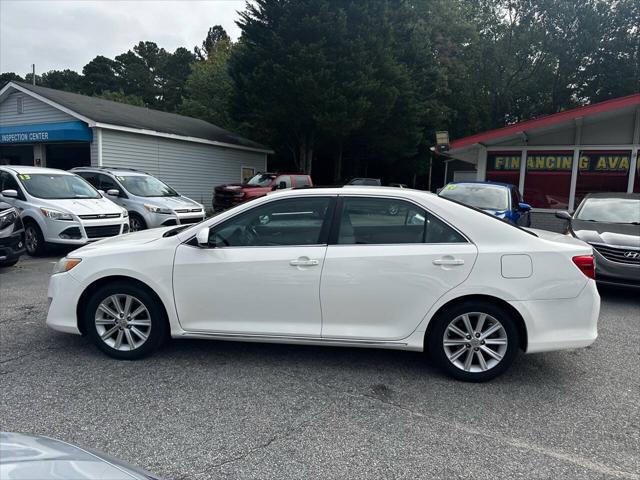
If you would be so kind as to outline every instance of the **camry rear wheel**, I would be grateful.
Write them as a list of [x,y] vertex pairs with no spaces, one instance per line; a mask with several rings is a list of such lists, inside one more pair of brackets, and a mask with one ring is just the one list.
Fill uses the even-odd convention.
[[474,302],[466,302],[445,311],[433,320],[436,322],[428,340],[430,353],[442,369],[450,375],[461,380],[476,382],[487,381],[503,373],[513,361],[519,348],[519,336],[516,324],[507,311],[490,303]]
[[159,346],[166,334],[167,328],[164,312],[157,300],[151,293],[137,285],[124,282],[117,282],[99,288],[88,301],[84,319],[86,331],[93,342],[102,351],[115,358],[124,359],[138,359],[151,353]]

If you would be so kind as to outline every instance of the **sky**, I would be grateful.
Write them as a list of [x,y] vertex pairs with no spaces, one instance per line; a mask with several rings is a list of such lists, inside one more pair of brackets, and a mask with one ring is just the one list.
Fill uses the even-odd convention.
[[222,25],[234,41],[241,33],[235,22],[239,18],[238,11],[244,10],[246,0],[141,0],[137,1],[121,0],[0,0],[0,72],[15,72],[22,76],[31,71],[31,64],[35,62],[37,75],[53,69],[62,70],[68,68],[81,73],[82,67],[96,56],[101,55],[112,58],[130,49],[140,41],[152,41],[171,52],[181,46],[191,50],[204,39],[209,27],[217,24]]

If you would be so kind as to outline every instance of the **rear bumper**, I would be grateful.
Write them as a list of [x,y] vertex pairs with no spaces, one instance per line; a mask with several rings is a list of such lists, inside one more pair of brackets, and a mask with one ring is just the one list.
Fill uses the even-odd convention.
[[510,302],[522,315],[526,324],[528,341],[526,352],[530,353],[587,347],[597,339],[597,325],[600,309],[600,298],[595,281],[589,280],[586,286],[577,297],[569,299],[541,300],[527,301],[514,301]]

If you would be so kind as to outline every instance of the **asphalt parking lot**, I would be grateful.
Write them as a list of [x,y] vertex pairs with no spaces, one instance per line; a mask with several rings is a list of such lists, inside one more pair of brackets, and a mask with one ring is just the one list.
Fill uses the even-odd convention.
[[488,384],[462,384],[441,375],[421,354],[389,351],[197,341],[174,341],[150,359],[133,362],[116,361],[103,355],[83,338],[57,333],[45,328],[47,282],[55,257],[36,259],[24,257],[16,267],[0,271],[0,430],[44,434],[115,455],[169,479],[246,478],[456,478],[483,479],[510,478],[555,479],[640,478],[640,293],[632,291],[604,290],[599,339],[590,349],[520,356],[509,373]]

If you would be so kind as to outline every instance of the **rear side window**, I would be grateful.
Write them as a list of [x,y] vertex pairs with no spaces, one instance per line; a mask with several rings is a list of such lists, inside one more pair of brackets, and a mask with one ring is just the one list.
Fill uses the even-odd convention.
[[310,186],[311,184],[309,177],[304,175],[298,175],[300,176],[295,176],[295,180],[296,184],[297,187]]
[[347,197],[343,199],[337,244],[397,244],[420,243],[457,243],[466,242],[463,236],[427,211],[409,202],[403,200],[380,198],[367,198]]

